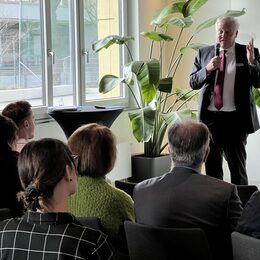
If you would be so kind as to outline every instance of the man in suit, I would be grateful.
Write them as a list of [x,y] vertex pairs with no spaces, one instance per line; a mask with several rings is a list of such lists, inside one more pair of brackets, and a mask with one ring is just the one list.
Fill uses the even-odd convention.
[[136,185],[134,191],[134,202],[136,221],[139,223],[165,227],[198,227],[203,229],[207,235],[214,259],[231,259],[232,253],[230,235],[235,228],[239,217],[242,211],[241,202],[237,194],[237,190],[235,185],[211,177],[200,173],[203,162],[206,161],[209,151],[209,141],[210,134],[206,125],[200,122],[194,121],[186,121],[173,125],[168,132],[169,149],[172,160],[173,166],[170,172],[162,176],[146,180]]
[[[223,180],[223,173],[222,164],[224,153],[229,167],[231,178],[231,182],[235,184],[248,184],[248,180],[246,170],[246,146],[248,134],[252,133],[259,129],[259,125],[254,98],[252,92],[252,87],[260,88],[260,59],[258,49],[254,48],[253,39],[247,45],[241,45],[235,42],[239,26],[236,18],[225,16],[219,18],[216,23],[216,36],[217,44],[209,46],[199,49],[198,54],[196,57],[190,77],[190,85],[192,89],[201,89],[199,103],[199,119],[209,127],[212,137],[210,145],[211,150],[206,165],[206,174]],[[224,82],[221,86],[221,92],[216,93],[219,77],[222,73]],[[216,105],[217,98],[221,98],[221,105]],[[223,65],[223,73],[220,71]],[[223,62],[225,57],[225,67]]]

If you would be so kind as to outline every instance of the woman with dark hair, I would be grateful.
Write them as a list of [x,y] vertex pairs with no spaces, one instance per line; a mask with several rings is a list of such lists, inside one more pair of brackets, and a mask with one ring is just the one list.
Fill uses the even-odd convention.
[[22,190],[21,183],[18,175],[17,164],[18,157],[19,153],[15,151],[16,147],[17,135],[18,130],[16,125],[11,119],[4,116],[0,114],[0,163],[1,167],[0,170],[1,182],[2,186],[0,190],[0,208],[9,208],[12,217],[21,216],[23,212],[23,208],[22,203],[19,203],[16,196],[17,192]]
[[30,259],[102,259],[113,259],[113,254],[107,243],[107,237],[102,232],[83,226],[76,220],[74,216],[68,213],[68,197],[76,191],[77,183],[77,165],[76,158],[64,143],[55,139],[46,138],[38,141],[33,141],[26,144],[20,154],[18,161],[19,174],[24,191],[19,194],[20,199],[22,200],[27,211],[22,218],[6,220],[0,223],[0,259],[17,259],[21,260]]
[[108,183],[105,177],[113,168],[116,160],[116,140],[111,130],[107,127],[94,123],[83,125],[72,134],[68,140],[68,144],[73,153],[78,154],[79,158],[78,169],[79,175],[77,192],[71,198],[69,202],[70,211],[77,216],[92,216],[99,217],[106,233],[108,234],[116,250],[123,253],[127,253],[127,248],[123,230],[123,224],[125,220],[129,220],[134,221],[134,211],[132,198],[127,194]]
[[34,137],[35,123],[33,112],[31,106],[31,105],[28,101],[22,100],[20,101],[15,101],[17,102],[10,103],[3,109],[2,114],[12,119],[17,126],[18,128],[18,134],[17,132],[18,137],[16,151],[20,152],[23,147],[28,141]]

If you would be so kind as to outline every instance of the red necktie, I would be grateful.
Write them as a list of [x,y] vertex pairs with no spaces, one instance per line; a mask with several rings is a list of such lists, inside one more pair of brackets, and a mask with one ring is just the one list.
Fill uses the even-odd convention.
[[222,50],[220,54],[221,61],[219,69],[217,72],[217,77],[216,84],[214,88],[214,103],[215,107],[219,110],[222,108],[223,104],[223,100],[222,98],[223,94],[223,90],[225,73],[225,65],[226,61],[225,52],[227,51]]

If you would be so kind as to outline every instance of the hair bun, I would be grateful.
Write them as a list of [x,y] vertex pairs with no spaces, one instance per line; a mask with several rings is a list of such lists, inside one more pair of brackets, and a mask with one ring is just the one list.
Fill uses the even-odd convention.
[[36,198],[39,196],[39,193],[35,188],[32,183],[32,181],[26,188],[24,192],[25,200],[29,203],[33,202],[35,199]]

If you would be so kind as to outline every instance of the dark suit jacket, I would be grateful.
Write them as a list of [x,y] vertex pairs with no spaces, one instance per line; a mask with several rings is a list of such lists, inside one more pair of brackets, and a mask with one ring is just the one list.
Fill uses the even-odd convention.
[[241,216],[238,221],[238,225],[237,226],[236,231],[258,238],[260,238],[260,191],[256,191],[251,197],[245,206]]
[[[134,191],[134,202],[136,221],[139,223],[168,227],[199,227],[205,230],[210,244],[211,249],[216,259],[230,259],[231,249],[230,234],[235,229],[237,222],[242,210],[241,203],[235,186],[220,180],[204,175],[199,174],[198,172],[189,168],[179,167],[175,167],[172,172],[168,173],[163,176],[146,180],[136,185]],[[223,255],[218,255],[223,252]],[[226,258],[225,256],[230,255]]]
[[[235,43],[236,63],[236,71],[234,91],[236,109],[240,121],[239,126],[242,133],[252,133],[259,129],[259,123],[256,111],[255,101],[252,92],[252,87],[260,88],[260,63],[259,51],[255,48],[255,66],[249,66],[246,54],[246,47],[247,46]],[[190,85],[192,89],[201,89],[199,101],[199,117],[203,122],[207,121],[207,114],[206,112],[212,97],[215,78],[215,71],[207,75],[205,67],[215,55],[215,45],[211,45],[200,49],[199,50],[195,60],[190,78]]]

